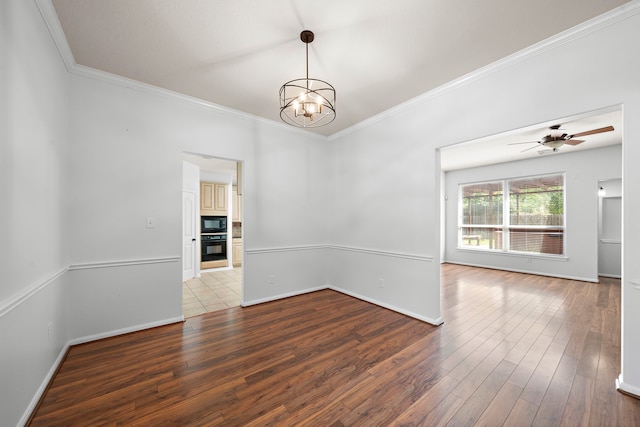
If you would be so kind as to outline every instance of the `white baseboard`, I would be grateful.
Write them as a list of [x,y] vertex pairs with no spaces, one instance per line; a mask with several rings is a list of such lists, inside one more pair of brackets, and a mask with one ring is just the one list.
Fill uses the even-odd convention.
[[99,334],[92,335],[71,340],[65,344],[58,356],[52,365],[22,416],[18,424],[20,426],[25,426],[39,402],[53,378],[59,367],[62,363],[68,351],[71,346],[111,337],[123,334],[170,324],[184,321],[184,316],[149,323],[107,332]]
[[101,333],[77,338],[70,340],[67,345],[70,346],[81,344],[106,338],[108,338],[124,334],[143,330],[166,325],[180,322],[184,322],[184,316],[182,315],[178,317],[133,326]]
[[620,374],[618,378],[617,378],[615,382],[617,390],[625,394],[629,395],[638,399],[640,399],[640,388],[625,384],[622,378],[622,374]]
[[286,298],[305,294],[325,289],[327,289],[327,285],[322,285],[317,287],[309,288],[304,290],[291,292],[277,295],[275,296],[247,301],[242,301],[241,304],[242,307],[246,307],[250,306],[264,303],[278,300]]
[[330,289],[373,304],[391,310],[436,326],[438,326],[444,323],[442,316],[435,319],[420,315],[407,310],[402,309],[386,303],[381,302],[372,298],[366,297],[356,293],[349,291],[343,289],[335,286],[328,286],[328,289]]
[[[86,336],[73,339],[67,342],[56,359],[24,413],[19,423],[20,426],[25,426],[29,419],[54,376],[57,370],[63,361],[68,349],[72,346],[129,333],[185,321],[184,316],[177,317],[148,323]],[[434,319],[417,314],[374,299],[370,298],[333,286],[322,285],[317,287],[309,288],[304,290],[286,293],[271,297],[242,302],[241,306],[246,307],[309,293],[325,289],[330,289],[335,291],[408,316],[436,326],[442,325],[443,321],[441,317]]]
[[518,273],[528,274],[547,277],[552,277],[570,280],[580,281],[594,283],[598,283],[598,279],[591,278],[548,273],[537,271],[532,271],[521,269],[507,268],[499,266],[494,266],[482,264],[468,263],[455,261],[445,260],[444,263],[474,267],[498,270],[503,271],[508,271]]
[[66,355],[70,345],[66,344],[61,350],[38,389],[19,421],[18,426],[25,426],[38,404],[48,387],[59,367],[62,363]]
[[329,285],[329,286],[324,285],[306,289],[301,291],[297,291],[266,298],[248,301],[243,301],[241,304],[242,307],[246,307],[263,303],[270,302],[286,298],[309,293],[325,289],[329,289],[373,304],[397,312],[433,325],[438,326],[444,323],[442,317],[434,319],[417,314],[407,310],[401,309],[392,305],[348,291],[341,288]]

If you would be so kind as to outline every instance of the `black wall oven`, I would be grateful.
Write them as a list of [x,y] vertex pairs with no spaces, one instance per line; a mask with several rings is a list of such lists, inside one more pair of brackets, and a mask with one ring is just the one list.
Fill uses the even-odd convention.
[[227,260],[227,234],[217,234],[215,235],[201,235],[201,262]]
[[227,216],[201,216],[201,233],[227,233]]

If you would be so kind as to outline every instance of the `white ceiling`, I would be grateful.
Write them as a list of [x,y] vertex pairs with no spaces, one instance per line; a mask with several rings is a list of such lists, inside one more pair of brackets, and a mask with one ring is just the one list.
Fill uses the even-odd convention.
[[329,81],[337,90],[337,118],[332,124],[312,130],[323,135],[330,135],[621,5],[628,0],[520,0],[448,0],[322,0],[232,0],[52,0],[76,63],[139,81],[271,120],[279,121],[278,90],[285,81],[305,76],[305,46],[298,37],[303,29],[313,30],[317,37],[310,47],[310,77]]

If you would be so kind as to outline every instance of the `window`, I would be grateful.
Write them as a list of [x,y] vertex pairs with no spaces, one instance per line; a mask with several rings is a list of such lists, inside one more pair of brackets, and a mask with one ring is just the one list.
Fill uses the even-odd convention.
[[564,174],[556,174],[541,176],[509,179],[480,183],[460,185],[460,214],[458,243],[459,247],[510,252],[519,252],[539,254],[564,254]]
[[489,249],[501,249],[501,239],[499,235],[503,229],[503,203],[504,197],[502,180],[494,182],[480,183],[461,186],[462,204],[462,218],[460,230],[461,246],[471,246]]

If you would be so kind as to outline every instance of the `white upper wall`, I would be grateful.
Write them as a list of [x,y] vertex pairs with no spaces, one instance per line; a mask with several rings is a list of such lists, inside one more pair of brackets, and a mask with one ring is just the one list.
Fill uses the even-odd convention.
[[[180,254],[182,170],[182,152],[185,151],[244,161],[244,221],[249,228],[245,230],[245,245],[249,248],[316,243],[325,239],[321,224],[316,218],[322,217],[324,180],[322,165],[326,158],[326,146],[320,137],[261,122],[245,117],[156,94],[152,94],[81,76],[71,76],[72,109],[71,138],[71,177],[74,193],[71,203],[71,214],[74,227],[72,250],[72,264],[110,260],[161,257]],[[155,217],[157,225],[153,231],[145,228],[146,216]]]
[[68,74],[51,38],[33,2],[21,6],[14,1],[2,1],[0,7],[0,77],[0,219],[0,308],[3,301],[68,265],[68,252],[67,199],[68,195],[67,148],[69,116],[68,105]]

